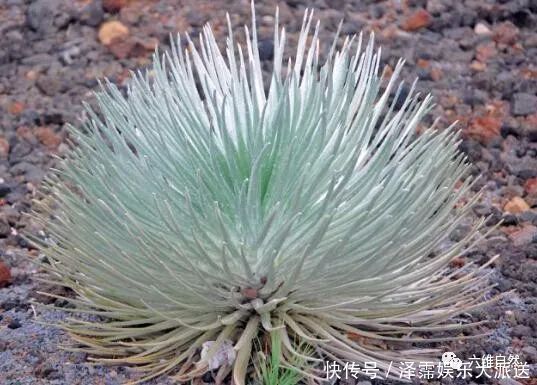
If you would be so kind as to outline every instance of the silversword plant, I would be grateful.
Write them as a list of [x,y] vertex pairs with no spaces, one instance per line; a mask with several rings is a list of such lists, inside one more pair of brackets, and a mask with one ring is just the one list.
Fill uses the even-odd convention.
[[[47,268],[54,282],[73,289],[77,298],[69,298],[77,313],[89,313],[91,317],[75,317],[62,324],[80,348],[102,363],[135,365],[145,372],[144,380],[167,372],[184,381],[203,374],[220,347],[231,342],[236,355],[232,364],[220,367],[220,375],[231,371],[236,385],[244,385],[255,351],[254,340],[264,334],[277,333],[281,344],[281,363],[305,362],[309,368],[328,360],[378,363],[378,369],[387,370],[390,361],[421,361],[435,352],[419,343],[444,340],[445,333],[424,340],[418,332],[442,332],[466,327],[456,317],[482,304],[487,285],[483,269],[450,269],[449,262],[481,238],[479,222],[463,240],[439,251],[439,245],[462,220],[475,198],[466,199],[472,182],[464,155],[457,150],[458,136],[451,130],[424,129],[417,135],[417,127],[431,108],[431,97],[417,95],[413,88],[404,99],[398,79],[403,62],[399,62],[389,80],[380,77],[380,52],[360,36],[335,40],[325,59],[320,60],[319,24],[312,26],[312,12],[306,12],[295,56],[284,60],[285,32],[275,22],[273,72],[265,89],[254,19],[252,31],[246,28],[246,49],[236,46],[230,30],[224,55],[209,26],[204,28],[198,46],[188,39],[188,49],[183,52],[179,41],[169,54],[154,57],[153,70],[133,77],[125,97],[115,85],[107,83],[97,96],[102,118],[89,109],[89,119],[82,128],[70,128],[77,144],[47,183],[53,214],[38,213],[52,239],[41,246],[50,263]],[[297,349],[296,340],[314,348],[306,355]],[[213,341],[201,360],[199,352],[206,341]],[[395,366],[390,375],[399,377]]]

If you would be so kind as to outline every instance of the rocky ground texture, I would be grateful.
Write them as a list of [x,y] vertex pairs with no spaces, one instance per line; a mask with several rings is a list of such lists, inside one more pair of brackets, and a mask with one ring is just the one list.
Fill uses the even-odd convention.
[[[275,5],[279,4],[281,24],[286,26],[291,45],[295,44],[304,9],[311,6],[322,21],[321,40],[330,41],[340,20],[344,17],[343,32],[375,31],[388,72],[393,68],[398,57],[406,58],[405,80],[420,78],[419,88],[434,93],[437,103],[432,115],[445,127],[457,119],[464,138],[460,146],[474,164],[473,173],[484,175],[475,189],[483,188],[483,199],[474,209],[475,217],[491,216],[487,224],[492,226],[504,220],[487,241],[453,262],[457,264],[482,263],[499,254],[491,270],[496,287],[491,294],[513,291],[501,301],[475,315],[475,319],[486,319],[492,322],[479,331],[493,333],[468,344],[453,346],[460,358],[486,354],[516,354],[529,363],[532,379],[502,380],[484,378],[452,381],[458,384],[535,384],[537,353],[537,56],[537,2],[533,0],[316,0],[260,1],[256,4],[259,26],[261,58],[269,63],[273,53],[272,28]],[[169,35],[188,32],[195,37],[206,22],[210,21],[218,37],[225,37],[225,12],[229,11],[233,25],[240,26],[249,21],[249,1],[143,0],[0,0],[0,199],[0,304],[0,383],[12,385],[35,384],[117,384],[136,377],[131,369],[85,365],[85,355],[60,351],[56,345],[69,342],[60,330],[35,323],[37,314],[46,322],[57,321],[62,315],[36,308],[31,301],[55,303],[38,292],[45,290],[63,293],[35,280],[38,269],[32,262],[41,258],[22,236],[23,232],[38,233],[43,230],[24,214],[33,208],[31,201],[56,155],[62,156],[68,148],[65,125],[84,119],[82,101],[93,103],[92,92],[105,77],[122,86],[129,80],[129,70],[146,67],[156,46],[166,49],[170,45]],[[449,235],[448,242],[458,241],[468,230],[470,221]],[[172,384],[171,379],[159,378],[153,384]],[[360,379],[360,385],[371,384],[368,379]]]

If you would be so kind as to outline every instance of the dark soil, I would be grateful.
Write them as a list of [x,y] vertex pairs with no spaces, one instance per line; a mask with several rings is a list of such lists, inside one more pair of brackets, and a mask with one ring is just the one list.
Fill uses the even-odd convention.
[[[483,197],[474,210],[475,217],[490,216],[489,226],[504,220],[486,242],[454,262],[483,264],[495,255],[501,256],[492,268],[494,282],[498,285],[491,294],[513,291],[499,302],[473,315],[473,319],[486,319],[492,322],[478,331],[493,333],[466,344],[446,345],[446,350],[455,350],[459,357],[518,354],[521,360],[529,362],[531,379],[510,380],[484,379],[441,381],[459,384],[535,384],[537,355],[537,3],[533,0],[400,0],[382,1],[360,0],[279,1],[281,24],[287,28],[290,46],[294,46],[305,7],[313,7],[322,21],[321,40],[330,42],[340,20],[344,17],[343,32],[375,31],[385,65],[392,69],[400,56],[406,59],[405,79],[409,81],[420,76],[419,88],[435,95],[437,104],[432,115],[445,127],[457,119],[464,138],[460,146],[473,164],[473,173],[484,175],[475,189],[484,187]],[[62,352],[56,345],[70,342],[62,331],[36,323],[37,314],[50,323],[64,316],[32,306],[30,300],[51,301],[37,292],[55,290],[34,280],[38,269],[31,262],[42,257],[20,236],[21,232],[40,233],[43,229],[22,214],[32,209],[31,201],[47,170],[54,164],[53,155],[63,155],[68,148],[65,126],[84,118],[82,101],[93,103],[92,91],[105,76],[123,87],[130,77],[129,70],[148,66],[153,47],[169,48],[169,34],[188,32],[195,37],[205,23],[210,21],[217,36],[225,41],[225,11],[229,12],[234,26],[241,26],[250,20],[248,1],[142,0],[0,0],[0,263],[0,285],[4,285],[0,292],[0,384],[117,384],[136,377],[131,368],[87,366],[84,354]],[[273,55],[272,26],[276,2],[259,0],[256,6],[261,42],[261,57],[269,63]],[[103,24],[115,19],[129,30],[105,46],[98,34]],[[450,235],[448,242],[457,241],[469,229],[466,223]],[[170,379],[160,378],[153,384],[172,384]]]

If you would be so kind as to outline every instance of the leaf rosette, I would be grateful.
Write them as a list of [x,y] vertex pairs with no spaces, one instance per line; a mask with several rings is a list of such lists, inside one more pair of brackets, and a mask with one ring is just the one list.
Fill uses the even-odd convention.
[[[132,364],[145,371],[145,379],[171,372],[181,381],[203,374],[220,346],[231,341],[236,354],[233,364],[220,367],[221,376],[232,370],[236,385],[244,384],[255,339],[262,333],[279,333],[282,363],[303,362],[310,367],[325,360],[375,362],[386,371],[390,361],[421,361],[435,351],[427,348],[403,348],[401,344],[443,341],[445,336],[422,338],[419,332],[442,332],[472,326],[458,321],[455,317],[482,304],[487,282],[483,269],[449,268],[449,262],[481,238],[479,221],[464,239],[436,253],[446,236],[461,222],[476,198],[466,199],[473,181],[464,155],[457,150],[458,136],[452,129],[437,130],[434,126],[416,133],[418,125],[431,108],[431,97],[417,95],[414,84],[405,98],[398,80],[403,63],[399,62],[388,80],[379,75],[380,52],[361,36],[335,40],[322,65],[320,61],[319,24],[312,28],[312,12],[306,12],[295,56],[284,62],[285,31],[275,23],[273,69],[266,89],[254,20],[251,32],[246,28],[246,50],[235,45],[231,27],[223,54],[209,26],[204,28],[198,46],[189,40],[184,52],[179,39],[170,53],[154,56],[153,70],[133,76],[125,97],[115,85],[107,83],[97,97],[102,117],[88,108],[89,118],[81,128],[70,127],[77,144],[51,177],[47,186],[54,209],[54,219],[38,213],[55,243],[41,246],[51,264],[47,267],[56,282],[75,290],[74,311],[98,316],[92,321],[75,317],[62,325],[84,350],[103,363]],[[315,347],[306,355],[297,350],[294,340]],[[198,352],[206,341],[214,341],[201,360]],[[398,377],[397,367],[391,369],[392,376]]]

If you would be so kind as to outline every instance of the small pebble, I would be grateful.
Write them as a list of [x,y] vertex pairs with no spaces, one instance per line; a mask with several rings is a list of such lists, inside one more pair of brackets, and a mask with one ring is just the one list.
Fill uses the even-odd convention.
[[492,36],[493,33],[492,32],[484,23],[477,23],[474,28],[474,32],[478,35],[485,36]]
[[21,327],[22,326],[19,320],[17,319],[12,319],[7,326],[8,326],[9,329],[17,329]]
[[514,115],[528,115],[533,113],[537,111],[537,96],[532,94],[526,93],[516,93],[513,96],[512,109],[514,110],[512,111]]

